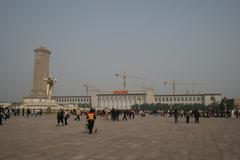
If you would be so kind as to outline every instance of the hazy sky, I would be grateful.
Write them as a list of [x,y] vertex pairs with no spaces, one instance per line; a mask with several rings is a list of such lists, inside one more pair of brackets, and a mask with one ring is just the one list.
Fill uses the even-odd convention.
[[[83,83],[87,83],[105,91],[109,91],[122,88],[122,79],[113,74],[126,72],[127,74],[146,78],[144,80],[136,79],[127,79],[129,90],[141,90],[143,84],[147,86],[153,85],[158,94],[167,94],[172,92],[171,86],[162,84],[164,80],[205,82],[200,86],[195,86],[194,92],[220,92],[230,98],[240,96],[240,0],[234,0],[107,0],[21,0],[0,0],[0,100],[12,99],[16,100],[29,95],[32,88],[32,83],[34,64],[34,49],[40,46],[45,46],[52,51],[50,59],[50,72],[60,81],[55,85],[54,95],[86,95]],[[184,93],[188,90],[191,94],[192,85],[176,85],[176,93]]]

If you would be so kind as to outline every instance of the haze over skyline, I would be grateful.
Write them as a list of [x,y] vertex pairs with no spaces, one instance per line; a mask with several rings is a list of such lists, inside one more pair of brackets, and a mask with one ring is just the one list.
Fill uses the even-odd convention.
[[[140,0],[123,0],[119,1],[109,0],[78,1],[74,0],[67,1],[61,0],[43,0],[39,1],[27,0],[0,0],[0,74],[0,100],[19,100],[23,97],[29,96],[32,86],[34,63],[34,49],[43,45],[52,51],[50,58],[50,72],[59,80],[54,89],[54,95],[86,95],[84,83],[95,86],[103,91],[110,91],[122,88],[122,78],[116,77],[114,73],[124,73],[145,78],[144,80],[136,79],[127,79],[127,86],[129,90],[142,90],[142,85],[149,86],[153,85],[157,94],[172,94],[172,86],[162,84],[166,80],[204,82],[204,85],[194,87],[195,93],[206,93],[219,92],[230,98],[240,96],[240,76],[239,72],[240,64],[240,0],[204,0],[200,1],[188,0],[152,0],[148,1]],[[192,85],[176,85],[176,93],[184,93],[188,90],[191,94]]]

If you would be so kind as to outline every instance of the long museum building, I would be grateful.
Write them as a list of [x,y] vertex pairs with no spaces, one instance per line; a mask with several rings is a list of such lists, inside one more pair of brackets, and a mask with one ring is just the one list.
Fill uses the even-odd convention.
[[106,109],[104,108],[113,109],[111,108],[120,109],[131,109],[131,106],[137,104],[145,104],[143,103],[152,104],[156,104],[156,103],[172,105],[177,104],[202,104],[207,105],[215,103],[220,103],[222,99],[223,98],[221,93],[215,93],[193,94],[176,94],[172,95],[172,94],[161,95],[155,94],[154,90],[152,89],[148,89],[145,91],[140,91],[138,92],[136,91],[118,90],[110,92],[102,92],[92,91],[91,95],[89,96],[55,96],[54,98],[58,104],[59,105],[64,107],[76,107],[80,104],[86,104],[93,107],[93,108],[100,109]]

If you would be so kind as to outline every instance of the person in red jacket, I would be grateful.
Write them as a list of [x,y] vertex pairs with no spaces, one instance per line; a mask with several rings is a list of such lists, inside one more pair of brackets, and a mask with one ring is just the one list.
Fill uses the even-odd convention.
[[91,108],[89,112],[87,114],[87,118],[88,124],[89,134],[92,134],[92,129],[93,131],[94,124],[96,117],[94,110]]

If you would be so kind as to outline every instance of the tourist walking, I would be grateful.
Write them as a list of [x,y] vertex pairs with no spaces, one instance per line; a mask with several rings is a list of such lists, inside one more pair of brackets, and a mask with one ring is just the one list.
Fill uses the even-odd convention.
[[133,119],[135,119],[135,111],[133,110],[132,109],[131,114]]
[[125,119],[127,122],[127,111],[126,109],[123,113],[123,120],[122,118],[123,122]]
[[108,117],[109,111],[106,107],[105,112],[105,119],[108,120],[110,119]]
[[20,114],[20,108],[18,106],[17,111],[17,116],[21,115]]
[[25,114],[25,110],[26,109],[22,108],[22,116],[26,115]]
[[27,110],[27,117],[29,117],[29,116],[31,112],[31,111],[28,107]]
[[76,114],[76,118],[73,120],[76,120],[80,121],[80,115],[81,113],[79,109],[78,109]]
[[3,113],[3,108],[0,107],[0,125],[2,125]]
[[237,109],[236,112],[236,117],[239,118],[240,114],[240,109]]
[[194,113],[195,123],[199,123],[199,120],[200,114],[198,110],[195,110]]
[[176,123],[178,123],[178,112],[175,108],[174,113],[175,124]]
[[67,121],[70,116],[68,110],[65,110],[64,115],[64,121],[65,125],[68,125]]
[[186,123],[189,123],[190,115],[190,111],[188,110],[186,110],[186,116],[185,114],[186,118]]
[[87,114],[87,118],[88,124],[89,134],[92,134],[92,129],[93,131],[94,124],[96,117],[94,110],[91,108],[89,112]]
[[58,127],[60,122],[61,122],[63,126],[63,121],[64,113],[62,109],[60,109],[57,114],[57,125]]

